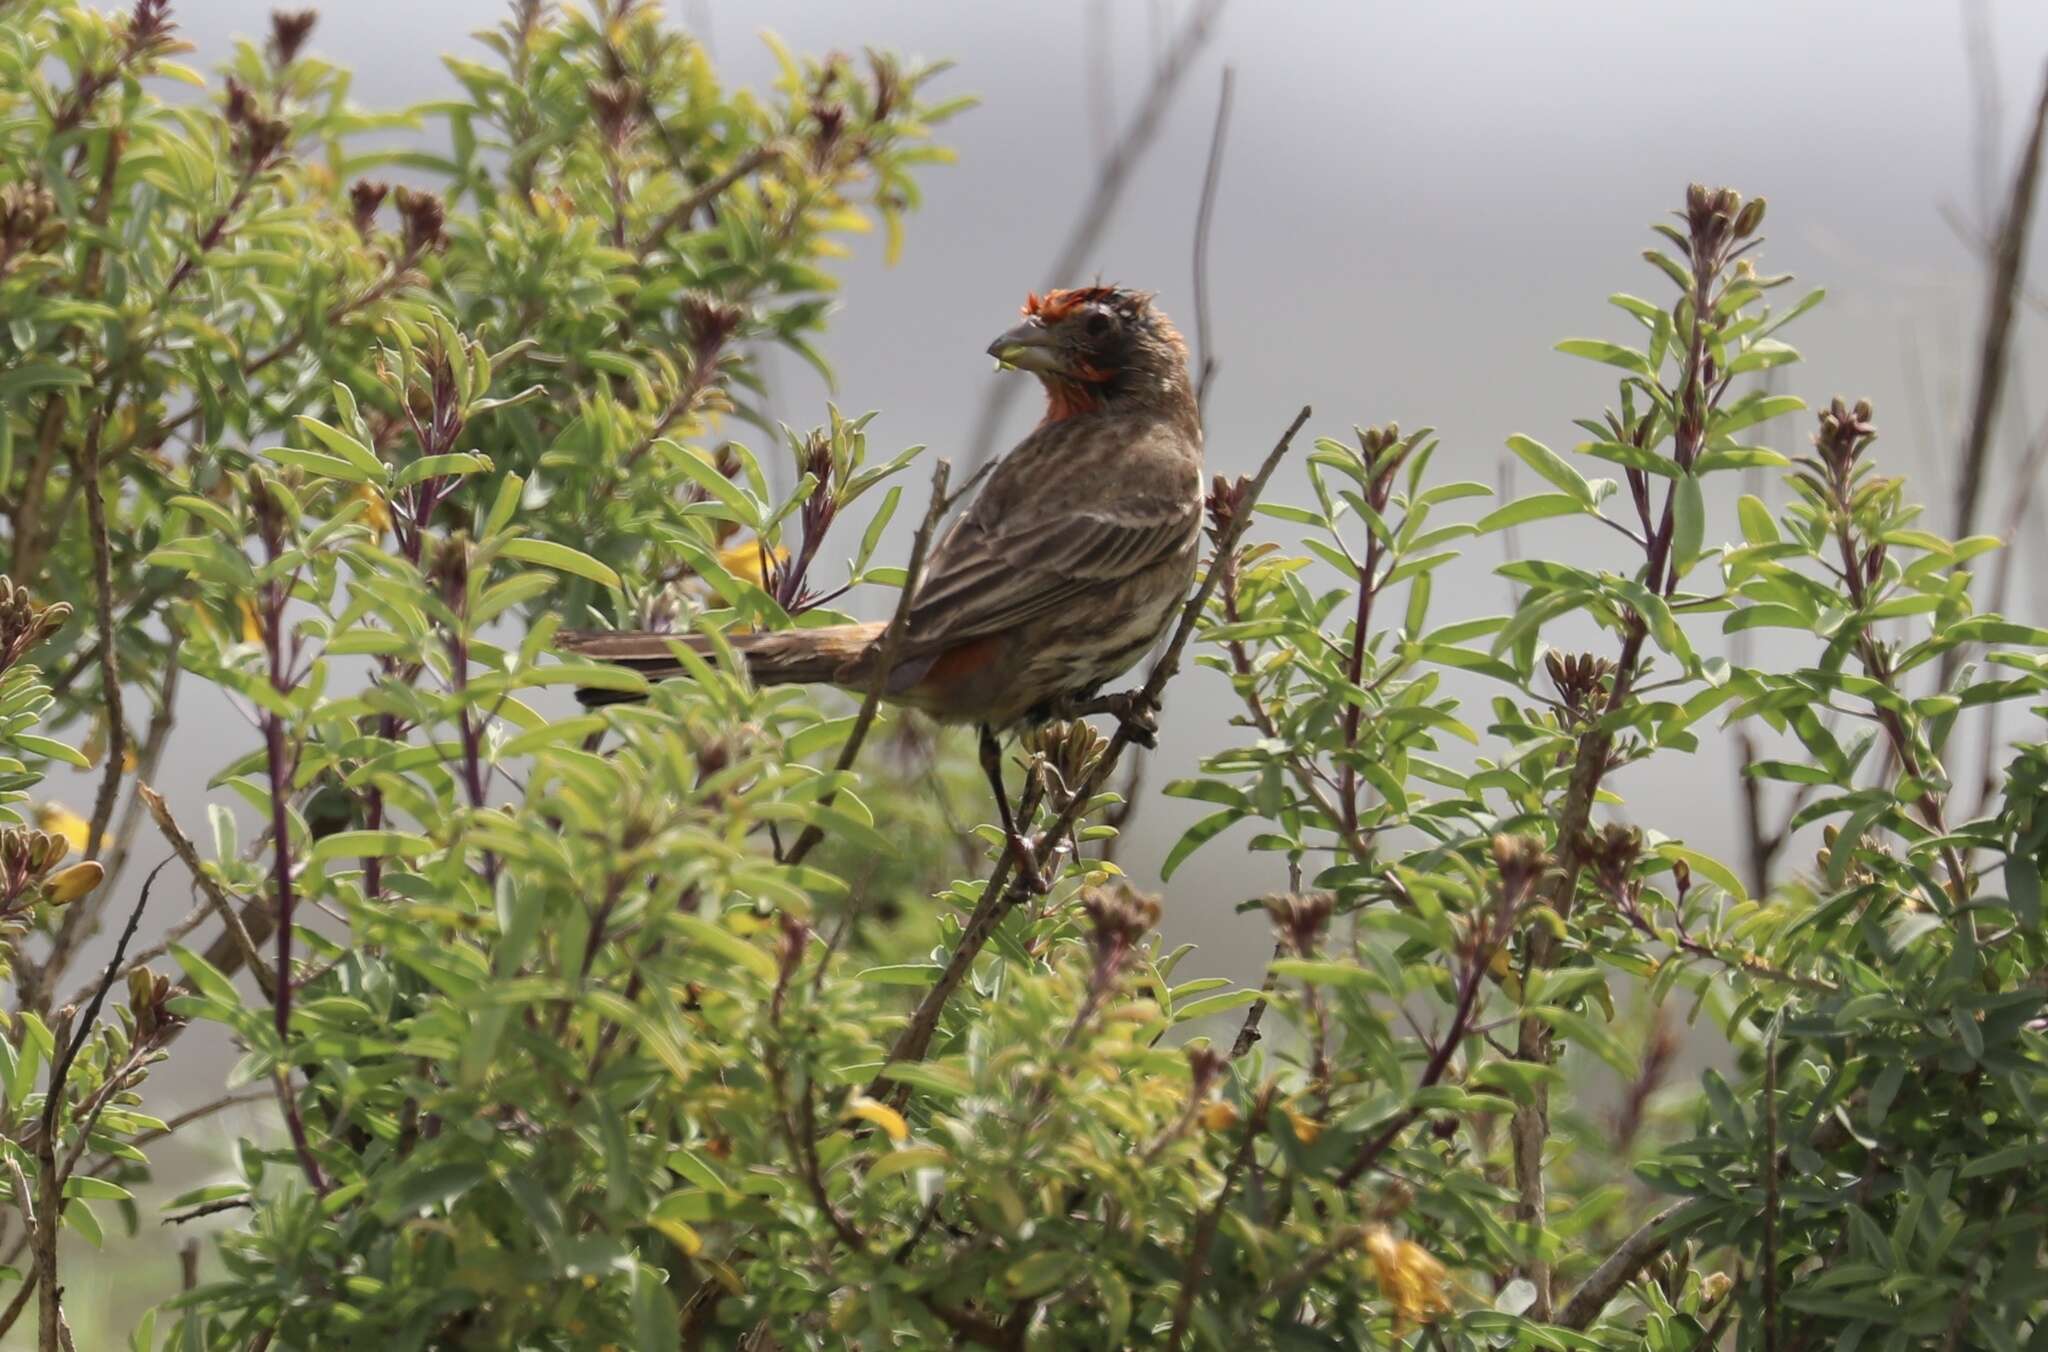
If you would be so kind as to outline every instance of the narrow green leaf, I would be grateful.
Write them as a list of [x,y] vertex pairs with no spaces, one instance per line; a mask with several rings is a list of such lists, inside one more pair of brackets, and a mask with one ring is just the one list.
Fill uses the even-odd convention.
[[621,588],[622,584],[618,574],[607,565],[575,549],[550,541],[521,537],[506,541],[500,551],[505,557],[536,564],[588,579],[613,590]]
[[1566,461],[1540,442],[1520,433],[1507,438],[1507,448],[1545,480],[1590,508],[1595,502],[1593,490],[1584,477]]

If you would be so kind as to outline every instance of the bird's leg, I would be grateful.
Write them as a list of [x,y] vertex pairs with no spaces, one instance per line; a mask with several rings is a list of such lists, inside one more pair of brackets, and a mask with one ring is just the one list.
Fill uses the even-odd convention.
[[1055,706],[1057,716],[1064,718],[1078,718],[1096,714],[1109,714],[1119,721],[1128,741],[1150,749],[1156,747],[1158,702],[1141,689],[1113,693],[1085,699],[1063,701]]
[[993,793],[1010,853],[1018,873],[1033,893],[1043,895],[1050,890],[1039,871],[1037,853],[1033,844],[1022,835],[1016,823],[1003,781],[1000,745],[992,728],[984,723],[980,728],[980,761]]

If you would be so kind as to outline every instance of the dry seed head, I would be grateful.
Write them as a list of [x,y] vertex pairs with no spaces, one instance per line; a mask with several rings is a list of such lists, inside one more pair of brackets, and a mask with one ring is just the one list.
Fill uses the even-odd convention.
[[390,192],[390,186],[382,181],[367,179],[359,179],[350,187],[349,194],[351,221],[359,236],[367,237],[371,231],[375,217]]
[[1082,888],[1079,898],[1081,908],[1092,922],[1095,942],[1099,950],[1127,951],[1158,923],[1161,913],[1159,899],[1139,892],[1120,878],[1107,884]]
[[1027,731],[1020,740],[1026,751],[1041,761],[1058,779],[1047,788],[1058,793],[1062,801],[1089,778],[1107,747],[1107,740],[1084,720],[1047,723]]
[[1334,911],[1335,895],[1327,890],[1304,894],[1277,894],[1266,898],[1266,908],[1280,938],[1297,957],[1308,957],[1314,953]]
[[445,247],[446,210],[441,198],[431,192],[419,191],[401,185],[395,189],[395,202],[402,221],[401,236],[407,254],[427,253]]
[[1616,823],[1609,823],[1596,835],[1590,836],[1587,843],[1587,856],[1593,867],[1596,880],[1604,893],[1618,892],[1628,887],[1633,868],[1641,856],[1642,838],[1639,830]]
[[643,95],[639,84],[628,76],[617,79],[592,83],[587,87],[586,96],[592,109],[593,118],[601,134],[614,149],[621,148],[630,137],[637,123]]
[[57,200],[47,189],[35,184],[11,183],[0,187],[0,256],[32,249],[45,249],[55,244],[63,233],[63,223],[57,216]]
[[1587,719],[1598,715],[1604,708],[1612,683],[1612,663],[1588,654],[1566,654],[1554,650],[1544,654],[1545,669],[1558,693],[1560,701],[1574,718]]
[[1196,1100],[1206,1098],[1210,1089],[1228,1066],[1228,1057],[1206,1044],[1189,1046],[1186,1051],[1192,1082],[1191,1097]]
[[1490,844],[1493,860],[1502,877],[1504,891],[1511,896],[1518,896],[1532,887],[1550,865],[1550,858],[1540,840],[1534,836],[1502,833],[1494,835]]
[[318,13],[313,8],[294,11],[274,10],[271,15],[271,33],[268,50],[275,64],[281,67],[291,65],[318,21]]
[[1241,475],[1233,484],[1220,474],[1214,477],[1211,490],[1205,503],[1209,522],[1208,531],[1212,538],[1219,540],[1229,531],[1242,510],[1251,486],[1251,478]]

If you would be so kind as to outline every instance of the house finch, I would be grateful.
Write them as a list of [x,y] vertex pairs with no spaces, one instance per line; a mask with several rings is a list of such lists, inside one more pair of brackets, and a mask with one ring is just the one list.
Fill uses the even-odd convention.
[[[1042,422],[999,462],[971,505],[937,543],[915,591],[882,688],[885,697],[945,721],[980,725],[983,757],[1021,865],[1029,863],[1001,788],[997,731],[1045,717],[1109,710],[1129,717],[1128,703],[1093,700],[1100,686],[1129,669],[1172,621],[1187,591],[1201,550],[1203,499],[1200,423],[1183,340],[1148,295],[1118,287],[1092,286],[1030,296],[1021,321],[988,348],[1001,364],[1037,374],[1048,398]],[[865,692],[885,651],[885,624],[867,623],[734,636],[732,642],[757,684],[824,683]],[[656,678],[682,673],[671,646],[689,638],[659,633],[564,631],[556,642],[567,651],[619,663]]]

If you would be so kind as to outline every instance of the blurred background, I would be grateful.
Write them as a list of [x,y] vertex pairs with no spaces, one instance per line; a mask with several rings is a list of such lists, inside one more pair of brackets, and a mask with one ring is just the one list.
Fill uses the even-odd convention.
[[[769,354],[773,415],[800,427],[823,421],[827,398],[849,411],[883,410],[869,433],[881,453],[919,441],[963,464],[985,438],[1006,447],[1039,417],[1036,392],[1022,387],[985,432],[992,391],[1025,377],[992,373],[984,350],[1031,288],[1101,279],[1152,289],[1192,339],[1195,216],[1226,66],[1235,82],[1210,239],[1209,467],[1228,476],[1251,470],[1304,402],[1317,436],[1390,421],[1441,429],[1434,476],[1503,483],[1511,432],[1567,450],[1614,393],[1602,369],[1551,350],[1564,337],[1634,338],[1634,326],[1604,298],[1621,290],[1669,303],[1669,286],[1639,255],[1694,179],[1769,199],[1761,270],[1797,274],[1782,303],[1821,285],[1829,299],[1785,335],[1806,356],[1777,382],[1815,405],[1836,394],[1874,399],[1885,469],[1908,476],[1935,529],[1949,530],[1990,285],[1989,258],[2048,62],[2048,7],[2035,0],[1646,3],[1636,0],[1478,7],[1222,0],[1048,0],[1022,7],[911,0],[876,7],[819,0],[669,0],[673,18],[710,46],[726,83],[766,84],[775,69],[762,29],[804,52],[882,48],[958,61],[938,90],[979,95],[983,105],[940,130],[959,163],[930,173],[899,264],[885,266],[879,235],[857,240],[823,350],[838,376],[833,389],[797,359]],[[1202,946],[1181,972],[1255,980],[1269,951],[1265,923],[1233,907],[1286,884],[1282,860],[1246,851],[1249,830],[1212,841],[1162,890],[1158,863],[1202,808],[1157,792],[1236,733],[1228,686],[1197,671],[1174,685],[1121,861],[1141,887],[1166,891],[1166,937]],[[355,73],[354,99],[380,110],[431,100],[454,88],[441,54],[477,54],[469,34],[501,17],[501,0],[353,0],[325,11],[310,48]],[[2041,623],[2039,516],[2021,491],[2048,428],[2041,339],[2047,287],[2022,296],[1977,530],[2017,536],[2008,613]],[[1627,815],[1741,866],[1743,829],[1733,747],[1689,763],[1647,764],[1622,777]],[[146,1207],[138,1240],[108,1239],[110,1260],[79,1265],[75,1299],[135,1308],[176,1289],[175,1246]],[[253,733],[224,705],[183,714],[160,783],[186,820],[203,819],[204,778]],[[1437,575],[1435,623],[1507,610],[1499,536]],[[182,0],[174,15],[205,68],[269,24],[265,0]],[[1563,521],[1520,529],[1519,554],[1622,567],[1624,543]],[[248,1123],[224,1116],[158,1159],[189,1186]],[[232,1050],[174,1061],[193,1101],[212,1095]],[[1094,238],[1069,249],[1110,166],[1117,190]],[[1804,447],[1811,417],[1798,414],[1759,429],[1781,451]],[[1728,502],[1710,502],[1709,541],[1738,534]],[[1288,467],[1267,497],[1305,500],[1305,476]],[[918,514],[907,501],[883,555],[901,554]],[[1780,502],[1775,475],[1744,486]],[[1703,653],[1720,649],[1711,624],[1693,636]],[[887,597],[846,603],[879,616]]]

